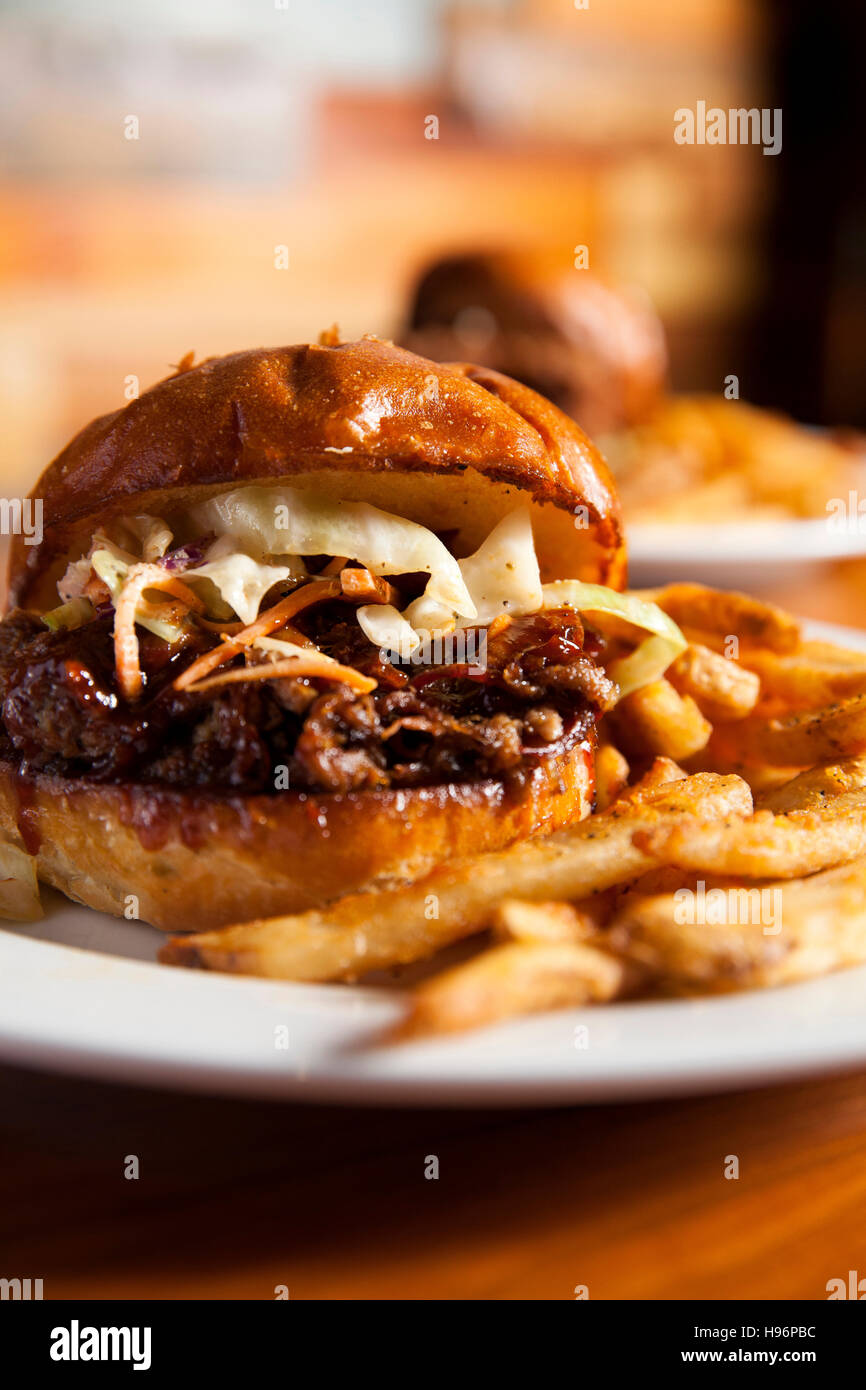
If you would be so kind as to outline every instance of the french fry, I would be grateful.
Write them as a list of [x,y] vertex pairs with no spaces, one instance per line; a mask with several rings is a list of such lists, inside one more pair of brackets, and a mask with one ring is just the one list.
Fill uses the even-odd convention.
[[712,732],[712,726],[703,716],[691,696],[681,696],[667,680],[662,679],[639,688],[620,702],[613,717],[620,742],[624,743],[627,753],[663,755],[678,761],[688,758],[706,746]]
[[670,783],[684,780],[689,776],[678,764],[668,757],[656,757],[645,773],[631,786],[625,788],[617,799],[621,803],[632,804],[645,801],[652,801],[661,786],[669,786]]
[[529,943],[579,942],[593,935],[598,929],[598,924],[591,914],[591,910],[580,911],[568,902],[532,902],[521,899],[509,898],[502,901],[494,910],[492,921],[494,935],[502,941],[518,941]]
[[800,641],[800,624],[793,616],[776,607],[741,593],[716,590],[698,584],[679,583],[649,591],[639,591],[639,596],[656,603],[681,627],[714,634],[721,638],[736,637],[738,642],[767,648],[772,651],[783,653],[795,651]]
[[866,756],[828,765],[820,765],[807,770],[778,786],[768,790],[759,797],[756,804],[758,809],[766,809],[778,814],[794,810],[807,810],[822,807],[832,798],[847,792],[859,790],[866,787]]
[[702,923],[683,919],[681,900],[674,894],[632,900],[612,924],[607,935],[608,945],[645,970],[663,987],[704,992],[774,986],[804,979],[866,960],[866,859],[774,887],[772,900],[762,899],[760,888],[728,890],[719,901],[728,920]]
[[866,654],[819,642],[805,642],[790,655],[764,650],[743,650],[742,663],[759,676],[764,695],[777,698],[790,708],[813,709],[866,693]]
[[677,659],[665,675],[680,695],[692,697],[702,714],[714,724],[742,719],[755,707],[761,692],[761,680],[757,674],[700,644],[691,643]]
[[820,807],[778,815],[763,809],[751,817],[701,824],[693,821],[679,825],[635,826],[634,845],[660,861],[690,872],[743,876],[747,878],[793,878],[851,861],[866,854],[866,789],[841,794]]
[[350,980],[370,971],[419,960],[488,926],[499,901],[513,896],[540,901],[586,897],[640,875],[658,862],[633,844],[634,827],[664,825],[681,818],[746,815],[751,811],[751,794],[742,779],[700,774],[655,788],[653,804],[615,802],[608,812],[595,816],[541,840],[525,842],[498,853],[442,866],[416,883],[390,892],[352,895],[326,909],[170,939],[159,954],[163,963],[268,977],[309,981]]
[[630,771],[628,761],[620,751],[611,744],[605,743],[598,747],[595,760],[596,804],[598,810],[603,811],[615,800],[626,787]]
[[588,945],[569,943],[520,943],[497,945],[472,959],[428,980],[413,991],[409,1018],[398,1028],[397,1039],[405,1039],[420,1035],[450,1033],[495,1023],[513,1015],[610,1000],[623,991],[628,975],[626,966],[616,958]]
[[866,753],[866,694],[838,704],[814,711],[801,712],[785,717],[763,718],[751,715],[736,724],[715,729],[712,739],[711,756],[724,763],[728,759],[744,764],[774,764],[804,768]]

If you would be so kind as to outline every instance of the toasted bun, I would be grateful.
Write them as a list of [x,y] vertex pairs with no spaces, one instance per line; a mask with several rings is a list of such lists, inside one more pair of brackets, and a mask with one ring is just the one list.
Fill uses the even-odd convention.
[[614,430],[642,419],[663,393],[668,366],[663,327],[644,293],[609,283],[584,270],[576,271],[561,255],[529,251],[454,256],[436,262],[419,277],[402,339],[410,349],[440,360],[467,355],[529,384],[556,403],[592,435]]
[[514,790],[494,781],[441,785],[432,788],[342,795],[309,795],[287,792],[277,797],[230,798],[136,786],[116,786],[37,775],[23,783],[12,766],[0,762],[0,835],[36,853],[39,878],[81,904],[119,916],[130,915],[167,931],[200,930],[317,907],[345,894],[414,880],[461,849],[471,853],[496,850],[534,833],[549,833],[590,813],[594,788],[593,757],[588,741],[546,760]]
[[469,365],[438,365],[373,337],[339,345],[309,345],[242,352],[180,370],[122,409],[89,424],[49,466],[32,494],[43,502],[44,532],[42,544],[33,547],[16,537],[10,559],[10,603],[38,609],[56,603],[55,585],[66,563],[86,552],[95,526],[122,512],[171,512],[212,494],[254,482],[313,487],[347,500],[363,500],[442,530],[455,528],[457,553],[471,553],[522,492],[530,502],[543,578],[576,577],[621,587],[626,578],[619,502],[604,460],[583,431],[544,398],[493,371]]

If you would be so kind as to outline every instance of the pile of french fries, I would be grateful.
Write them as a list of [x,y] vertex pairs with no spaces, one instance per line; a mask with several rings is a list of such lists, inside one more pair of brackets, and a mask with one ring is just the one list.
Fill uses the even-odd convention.
[[646,421],[600,442],[613,469],[627,517],[645,524],[716,523],[720,520],[768,521],[793,517],[827,517],[827,497],[847,498],[849,489],[862,485],[863,441],[851,436],[849,440],[810,430],[783,416],[720,396],[680,395],[665,398]]
[[655,995],[703,994],[786,984],[866,960],[866,654],[802,639],[796,618],[747,596],[678,583],[646,594],[678,622],[690,644],[662,679],[629,695],[602,722],[596,765],[598,807],[592,816],[557,833],[493,854],[449,862],[414,884],[342,899],[326,909],[169,940],[160,957],[168,963],[295,981],[354,981],[372,972],[424,961],[465,938],[476,938],[477,952],[408,990],[400,1037],[460,1031],[528,1012]]

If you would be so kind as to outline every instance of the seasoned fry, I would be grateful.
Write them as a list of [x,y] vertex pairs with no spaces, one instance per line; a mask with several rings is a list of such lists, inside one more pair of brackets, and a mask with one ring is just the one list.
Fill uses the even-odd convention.
[[828,496],[844,497],[859,484],[859,442],[805,429],[793,420],[742,402],[707,396],[678,394],[661,400],[650,414],[634,426],[606,437],[603,449],[615,472],[626,513],[632,523],[657,525],[659,521],[711,525],[793,517],[825,517]]
[[763,694],[782,700],[790,708],[815,708],[866,693],[866,653],[849,651],[826,643],[805,642],[792,654],[780,654],[772,651],[745,649],[742,654],[742,663],[759,676]]
[[539,900],[585,897],[640,875],[658,861],[633,844],[634,828],[663,825],[678,818],[747,815],[751,809],[751,794],[741,779],[699,774],[655,789],[653,805],[614,803],[610,810],[541,840],[521,843],[503,852],[442,866],[415,884],[388,892],[348,896],[327,909],[189,936],[171,938],[159,955],[164,963],[294,980],[347,980],[376,969],[423,959],[489,925],[496,905],[507,896]]
[[611,744],[601,744],[597,750],[595,762],[596,794],[596,806],[599,811],[605,810],[617,798],[627,785],[630,770],[628,762],[622,753]]
[[866,855],[866,789],[841,794],[820,807],[776,816],[763,809],[748,819],[635,828],[635,846],[661,861],[691,872],[738,875],[748,878],[791,878],[819,871]]
[[799,644],[800,624],[793,616],[776,607],[741,593],[715,590],[698,584],[678,583],[658,589],[639,592],[641,597],[656,603],[683,628],[690,628],[724,637],[736,636],[740,643],[763,647],[782,653],[794,651]]
[[520,942],[496,946],[473,959],[440,974],[413,990],[410,1015],[398,1030],[397,1037],[408,1038],[422,1034],[454,1032],[490,1024],[514,1015],[610,1000],[623,991],[628,973],[623,962],[593,947],[581,944]]
[[794,777],[780,786],[770,789],[760,796],[756,804],[758,809],[766,809],[778,814],[794,810],[808,810],[825,805],[828,799],[866,787],[866,757],[845,760],[834,764],[817,766]]
[[755,706],[761,691],[761,680],[757,674],[700,644],[691,643],[667,671],[667,679],[681,695],[692,697],[703,715],[713,723],[734,721],[744,718]]
[[770,910],[760,901],[760,889],[752,888],[748,900],[743,889],[728,892],[722,900],[728,920],[710,923],[685,920],[677,894],[633,900],[612,925],[607,938],[609,946],[646,970],[664,987],[706,992],[773,986],[804,979],[866,960],[866,859],[773,888]]
[[663,679],[642,687],[621,701],[613,716],[619,739],[626,746],[626,752],[663,755],[678,761],[690,757],[706,746],[712,732],[712,726],[703,716],[691,696],[681,696],[667,680]]
[[619,802],[634,803],[653,799],[659,788],[674,782],[685,780],[689,775],[672,759],[665,757],[656,757],[645,773],[633,784],[623,790],[618,799]]
[[788,717],[763,718],[750,716],[734,725],[716,729],[712,739],[712,757],[721,761],[731,759],[743,764],[775,764],[805,768],[819,762],[823,763],[866,753],[866,694],[816,711],[799,712]]

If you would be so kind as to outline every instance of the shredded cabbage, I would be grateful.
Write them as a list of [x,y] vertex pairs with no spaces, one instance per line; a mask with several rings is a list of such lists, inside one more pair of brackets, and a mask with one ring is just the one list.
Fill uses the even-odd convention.
[[408,660],[411,655],[421,644],[421,638],[407,619],[393,605],[379,605],[371,604],[357,608],[357,619],[363,631],[373,645],[401,660]]
[[171,546],[173,535],[171,530],[162,519],[143,514],[124,518],[122,523],[139,542],[142,561],[150,563],[163,557]]
[[477,610],[477,621],[485,626],[502,613],[517,617],[538,610],[542,603],[542,587],[538,562],[535,551],[530,513],[526,507],[520,507],[504,517],[474,554],[459,562],[461,573]]
[[94,605],[86,598],[82,596],[70,600],[42,616],[42,621],[51,631],[74,630],[91,621],[95,615]]
[[[378,576],[419,572],[431,575],[424,593],[401,613],[392,605],[367,604],[356,609],[359,626],[373,645],[407,660],[425,639],[476,623],[485,627],[502,613],[517,617],[544,609],[574,608],[602,632],[629,637],[635,628],[648,634],[631,654],[613,662],[607,670],[623,696],[659,678],[688,643],[678,627],[658,606],[638,597],[570,579],[542,585],[528,507],[519,506],[499,522],[474,554],[458,562],[430,529],[365,503],[331,501],[293,488],[248,488],[212,498],[192,510],[189,520],[197,530],[218,535],[203,564],[183,571],[184,583],[205,588],[201,595],[219,620],[229,610],[248,626],[256,620],[265,595],[278,581],[307,575],[301,555],[325,555],[357,560]],[[57,589],[68,607],[45,617],[60,624],[78,616],[84,605],[77,605],[92,567],[108,587],[116,604],[132,566],[140,561],[98,533],[89,557],[72,564]],[[171,531],[160,519],[138,515],[124,523],[145,549],[164,554],[171,542]],[[135,618],[141,625],[170,643],[181,637],[181,630],[157,619]]]
[[67,569],[58,584],[58,594],[63,604],[69,603],[82,597],[85,588],[89,580],[92,568],[92,552],[85,557],[68,565]]
[[[124,558],[117,547],[95,550],[91,559],[92,568],[109,589],[113,601],[116,605],[122,591],[126,584],[130,568],[140,562]],[[177,642],[183,636],[183,628],[160,619],[136,615],[136,623],[169,644]],[[107,547],[111,542],[104,542]]]
[[327,554],[357,560],[377,575],[423,572],[431,576],[425,595],[458,615],[474,619],[476,612],[456,560],[432,531],[417,523],[387,513],[367,503],[334,501],[287,488],[267,489],[251,487],[215,497],[192,509],[193,524],[200,530],[233,537],[240,548],[257,558]]
[[571,580],[565,580],[543,585],[543,609],[571,607],[593,619],[600,630],[604,629],[604,617],[614,617],[651,634],[628,656],[611,663],[607,673],[619,686],[621,698],[660,678],[675,659],[687,647],[687,642],[676,623],[656,605],[635,596],[620,593],[602,586]]
[[[542,606],[542,588],[529,511],[524,507],[518,507],[501,520],[474,554],[457,563],[476,610],[475,620],[464,618],[455,624],[459,628],[470,625],[472,621],[485,626],[502,613],[518,616],[537,611]],[[430,601],[429,590],[406,608],[403,616],[415,631],[448,632],[455,626],[451,613],[443,606]]]
[[[234,548],[230,540],[228,548],[220,540],[209,552],[206,563],[183,572],[183,581],[195,590],[199,581],[206,581],[206,586],[213,585],[224,602],[247,626],[256,620],[264,595],[277,583],[305,571],[296,564],[272,565],[256,560],[247,554]],[[198,595],[207,603],[208,596],[206,591]]]

